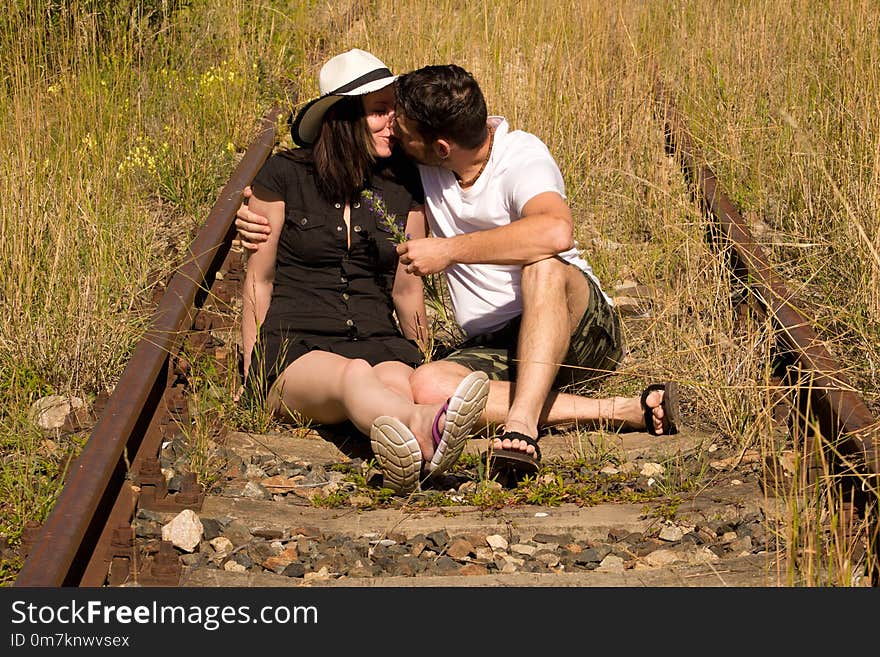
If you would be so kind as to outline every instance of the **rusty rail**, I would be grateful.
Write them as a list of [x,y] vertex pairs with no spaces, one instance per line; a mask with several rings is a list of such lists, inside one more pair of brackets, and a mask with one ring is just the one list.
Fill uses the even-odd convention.
[[258,132],[221,192],[198,235],[189,247],[189,253],[170,281],[155,312],[151,326],[138,344],[87,444],[73,466],[57,501],[15,582],[18,587],[46,587],[95,585],[90,578],[83,579],[100,541],[120,541],[118,527],[109,521],[113,515],[123,515],[128,523],[133,506],[131,487],[124,485],[127,472],[126,458],[131,459],[133,466],[158,453],[160,434],[153,430],[151,440],[145,440],[164,395],[171,356],[177,352],[183,333],[193,325],[195,309],[203,302],[215,274],[229,251],[234,233],[234,215],[241,201],[243,188],[249,184],[273,148],[277,121],[283,110],[276,105],[264,115]]
[[769,259],[762,248],[753,238],[745,221],[721,188],[714,173],[700,155],[668,91],[658,77],[655,86],[655,95],[660,112],[665,122],[667,143],[678,155],[687,175],[691,178],[699,192],[704,208],[714,217],[725,243],[732,250],[734,275],[749,288],[754,298],[771,318],[778,333],[782,348],[779,354],[795,363],[800,370],[799,407],[805,427],[809,429],[811,418],[818,426],[821,440],[858,476],[877,475],[880,470],[880,449],[877,442],[880,425],[857,394],[808,321],[791,302],[792,296],[769,264]]

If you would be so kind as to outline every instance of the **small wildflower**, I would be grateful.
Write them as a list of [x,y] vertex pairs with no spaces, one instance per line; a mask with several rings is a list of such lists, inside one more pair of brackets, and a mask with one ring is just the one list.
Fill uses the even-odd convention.
[[366,202],[372,214],[374,214],[391,233],[390,240],[396,244],[409,240],[411,236],[405,233],[405,224],[393,213],[389,213],[382,197],[376,192],[370,189],[366,189],[361,192],[361,196]]

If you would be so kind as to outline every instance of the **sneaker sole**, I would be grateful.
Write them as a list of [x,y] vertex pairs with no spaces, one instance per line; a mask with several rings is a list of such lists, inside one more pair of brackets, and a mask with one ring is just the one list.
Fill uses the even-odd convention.
[[373,423],[370,436],[372,450],[383,472],[383,485],[400,494],[408,494],[417,488],[422,465],[422,454],[416,438],[405,424],[395,417],[387,416],[379,416]]
[[435,476],[451,468],[458,460],[466,445],[473,426],[484,410],[488,399],[489,387],[489,377],[482,371],[473,372],[463,379],[450,399],[446,414],[443,436],[428,467],[430,476]]

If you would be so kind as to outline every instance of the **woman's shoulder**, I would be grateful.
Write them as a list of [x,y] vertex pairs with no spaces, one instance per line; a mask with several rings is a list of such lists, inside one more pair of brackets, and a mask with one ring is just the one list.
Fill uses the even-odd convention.
[[293,166],[306,169],[314,166],[314,160],[311,148],[283,148],[271,155],[268,161],[273,161],[280,165]]
[[297,181],[305,180],[314,167],[310,149],[281,149],[268,157],[254,178],[253,183],[260,185],[283,196],[287,188],[298,185]]
[[269,175],[277,177],[289,178],[304,174],[313,169],[313,159],[311,155],[311,149],[294,148],[279,150],[269,156],[261,167],[260,174],[264,176]]

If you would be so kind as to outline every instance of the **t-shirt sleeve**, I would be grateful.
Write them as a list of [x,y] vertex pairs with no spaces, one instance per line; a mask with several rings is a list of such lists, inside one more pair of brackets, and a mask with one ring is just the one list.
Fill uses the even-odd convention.
[[282,156],[278,154],[269,157],[254,178],[251,185],[259,185],[277,194],[283,198],[287,189],[290,167],[284,166]]
[[542,142],[535,140],[517,161],[516,166],[511,168],[509,175],[508,191],[511,209],[515,212],[516,216],[520,216],[526,203],[539,194],[550,191],[559,193],[562,197],[566,198],[564,181],[559,168],[546,146]]

